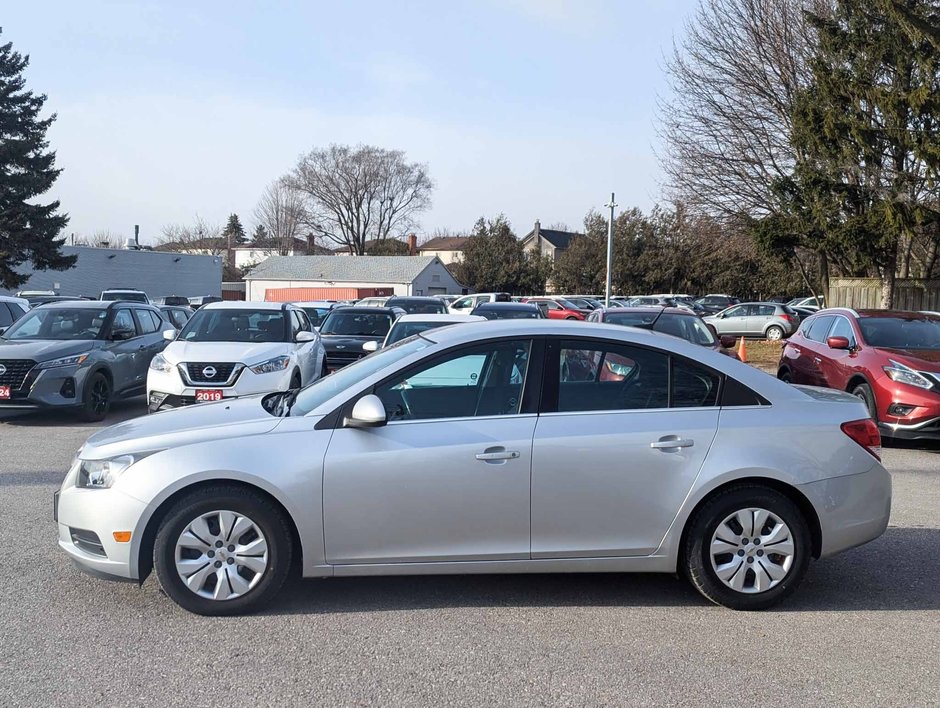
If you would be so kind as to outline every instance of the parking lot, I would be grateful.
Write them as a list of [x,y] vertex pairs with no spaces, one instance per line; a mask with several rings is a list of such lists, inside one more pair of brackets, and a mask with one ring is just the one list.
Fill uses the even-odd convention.
[[740,614],[707,604],[688,584],[666,575],[497,576],[338,579],[297,581],[270,611],[257,616],[211,619],[185,613],[162,595],[153,576],[142,587],[96,580],[78,572],[57,549],[51,499],[74,452],[95,428],[144,413],[143,399],[117,404],[104,424],[80,424],[66,414],[7,417],[0,421],[0,539],[5,557],[0,607],[0,688],[6,704],[54,705],[363,704],[618,704],[923,705],[940,703],[940,561],[940,446],[887,448],[883,459],[894,477],[895,505],[888,533],[873,543],[814,565],[800,591],[778,611]]

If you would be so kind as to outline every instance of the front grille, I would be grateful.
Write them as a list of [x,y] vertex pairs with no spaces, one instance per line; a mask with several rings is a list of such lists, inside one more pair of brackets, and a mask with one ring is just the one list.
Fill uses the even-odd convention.
[[[194,383],[199,383],[219,385],[226,384],[231,376],[237,364],[230,362],[196,362],[185,364],[189,380]],[[208,376],[204,373],[205,369],[210,367],[214,368],[215,372],[213,376]]]
[[32,360],[20,359],[22,360],[0,360],[0,367],[3,367],[3,373],[0,373],[0,385],[7,385],[14,389],[20,389],[28,373],[37,363]]

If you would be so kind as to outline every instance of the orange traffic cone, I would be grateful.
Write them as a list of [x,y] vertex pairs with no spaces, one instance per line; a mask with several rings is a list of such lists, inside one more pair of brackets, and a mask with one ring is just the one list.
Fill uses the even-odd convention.
[[745,337],[742,336],[738,347],[737,356],[741,362],[747,362],[747,354],[745,341]]

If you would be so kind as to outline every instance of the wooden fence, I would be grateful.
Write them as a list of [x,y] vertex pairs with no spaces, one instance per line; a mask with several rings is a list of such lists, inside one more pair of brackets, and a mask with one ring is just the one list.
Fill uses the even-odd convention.
[[[826,304],[832,307],[848,307],[856,309],[879,309],[881,305],[881,280],[877,278],[832,278],[830,282],[829,302]],[[898,279],[895,284],[894,301],[894,310],[917,310],[940,311],[940,280],[906,279]]]

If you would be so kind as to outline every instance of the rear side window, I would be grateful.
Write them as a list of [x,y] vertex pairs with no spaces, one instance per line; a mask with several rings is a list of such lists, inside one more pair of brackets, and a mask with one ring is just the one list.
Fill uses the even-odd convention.
[[753,314],[757,316],[774,316],[776,313],[776,307],[772,305],[755,305],[757,306],[752,306],[755,311]]
[[832,324],[834,317],[829,315],[816,318],[813,320],[808,331],[806,332],[806,336],[811,340],[820,342],[825,341],[827,333]]
[[688,361],[675,357],[671,357],[671,394],[670,407],[676,408],[697,407],[709,407],[717,405],[720,379],[717,373]]

